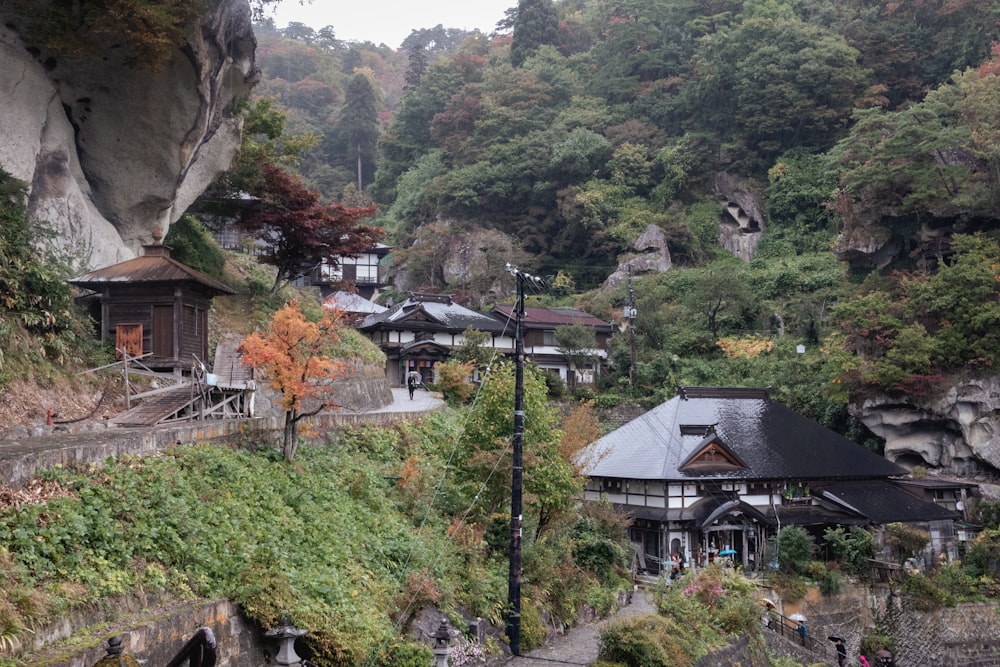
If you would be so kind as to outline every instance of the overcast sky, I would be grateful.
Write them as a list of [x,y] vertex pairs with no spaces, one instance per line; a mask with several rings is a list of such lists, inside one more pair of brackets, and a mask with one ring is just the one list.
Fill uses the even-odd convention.
[[331,24],[337,38],[346,41],[370,41],[376,44],[384,43],[393,48],[397,48],[413,29],[431,28],[441,23],[445,28],[478,29],[488,34],[503,17],[507,8],[517,6],[517,0],[318,0],[302,4],[297,0],[283,0],[272,14],[277,28],[283,28],[290,22],[301,22],[317,30]]

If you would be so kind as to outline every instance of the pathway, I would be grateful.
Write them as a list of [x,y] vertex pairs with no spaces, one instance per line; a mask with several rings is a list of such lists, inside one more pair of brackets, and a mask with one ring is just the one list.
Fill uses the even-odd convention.
[[503,667],[542,667],[547,664],[553,667],[560,665],[588,665],[596,661],[598,656],[600,632],[608,624],[624,617],[656,612],[652,599],[652,592],[641,589],[633,593],[632,602],[621,609],[615,615],[597,622],[588,624],[575,628],[565,635],[550,641],[544,645],[522,656],[510,657]]

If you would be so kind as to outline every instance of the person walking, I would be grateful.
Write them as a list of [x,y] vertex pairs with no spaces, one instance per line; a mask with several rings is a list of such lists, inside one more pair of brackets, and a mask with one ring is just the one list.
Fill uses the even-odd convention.
[[842,639],[838,638],[835,643],[837,655],[838,667],[843,667],[846,663],[847,656],[846,647]]
[[421,375],[416,371],[414,370],[407,373],[407,386],[409,394],[409,399],[413,399],[415,389],[421,384]]
[[795,630],[800,637],[801,643],[804,647],[809,634],[806,626],[804,621],[799,620],[797,626]]

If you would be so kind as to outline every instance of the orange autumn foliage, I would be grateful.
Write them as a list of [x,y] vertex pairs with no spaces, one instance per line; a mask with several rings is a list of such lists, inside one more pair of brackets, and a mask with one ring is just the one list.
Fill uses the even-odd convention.
[[325,400],[302,413],[305,399],[325,393],[329,383],[346,375],[347,367],[345,363],[326,355],[325,350],[339,339],[338,332],[343,325],[340,311],[326,310],[319,322],[312,322],[306,317],[297,301],[293,300],[274,314],[265,331],[252,333],[242,343],[240,349],[244,362],[265,375],[270,387],[281,394],[281,403],[286,415],[285,432],[285,457],[290,460],[294,455],[298,433],[297,424],[300,419],[317,413],[326,406]]

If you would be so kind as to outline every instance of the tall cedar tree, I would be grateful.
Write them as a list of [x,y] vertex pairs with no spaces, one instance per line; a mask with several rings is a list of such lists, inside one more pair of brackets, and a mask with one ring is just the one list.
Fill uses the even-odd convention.
[[293,461],[298,444],[298,424],[302,419],[315,415],[328,405],[328,400],[321,400],[304,410],[307,399],[316,397],[328,391],[331,382],[346,375],[347,365],[327,355],[326,351],[337,342],[343,324],[340,311],[325,309],[322,318],[317,322],[308,321],[297,301],[293,300],[275,314],[263,333],[256,332],[247,337],[239,347],[243,359],[249,366],[264,373],[271,388],[281,393],[281,403],[285,413],[283,452],[286,461]]
[[375,207],[350,208],[340,204],[321,204],[317,193],[309,190],[297,179],[279,167],[268,164],[262,168],[262,180],[255,194],[257,199],[243,211],[240,223],[258,239],[265,248],[262,260],[278,269],[272,293],[276,293],[283,285],[305,275],[325,261],[329,266],[336,266],[341,258],[355,256],[371,247],[383,237],[385,231],[375,227],[360,225],[359,221],[374,214]]
[[514,67],[521,67],[527,58],[531,56],[541,45],[557,45],[559,33],[558,19],[555,6],[551,0],[519,0],[516,16],[514,22],[514,28],[510,51],[511,63]]
[[374,180],[376,148],[380,132],[378,117],[378,102],[376,92],[367,76],[358,72],[349,82],[345,91],[345,99],[336,128],[337,144],[336,148],[343,158],[346,167],[358,170],[358,190],[363,192],[365,183],[370,183]]

